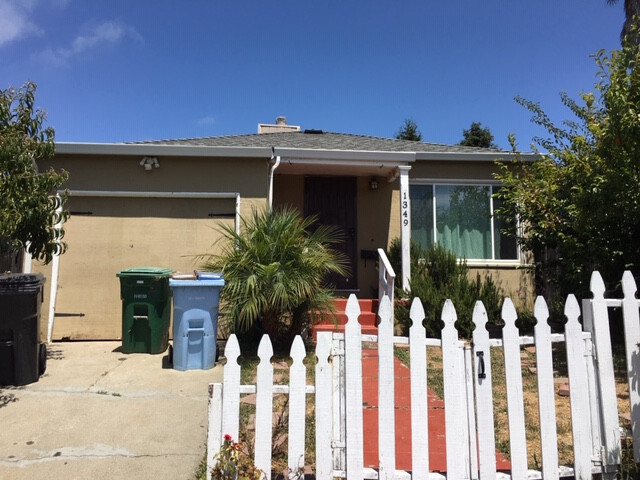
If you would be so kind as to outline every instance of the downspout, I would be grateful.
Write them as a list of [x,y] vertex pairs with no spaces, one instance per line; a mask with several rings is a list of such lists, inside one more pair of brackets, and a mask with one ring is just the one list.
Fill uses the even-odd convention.
[[275,156],[275,150],[272,146],[272,152],[271,161],[275,159],[275,163],[271,167],[269,172],[268,207],[269,212],[272,210],[273,196],[273,179],[275,170],[279,167],[281,160],[281,156]]

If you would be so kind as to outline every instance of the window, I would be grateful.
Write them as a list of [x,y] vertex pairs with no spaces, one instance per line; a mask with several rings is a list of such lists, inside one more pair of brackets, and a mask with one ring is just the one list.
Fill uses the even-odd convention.
[[493,216],[493,211],[501,206],[501,201],[492,197],[499,187],[487,185],[452,185],[437,184],[433,185],[410,185],[411,213],[411,239],[425,247],[436,243],[444,246],[455,253],[458,257],[473,260],[518,260],[518,250],[515,239],[502,233],[503,229],[515,226],[515,222],[506,222]]

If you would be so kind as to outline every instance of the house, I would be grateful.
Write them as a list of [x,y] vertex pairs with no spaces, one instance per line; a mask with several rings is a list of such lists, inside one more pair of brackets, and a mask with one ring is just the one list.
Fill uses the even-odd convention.
[[275,125],[261,124],[257,134],[129,143],[98,144],[86,143],[58,143],[55,158],[38,166],[42,169],[51,166],[69,171],[67,209],[72,213],[64,228],[68,251],[48,266],[33,265],[33,269],[44,272],[48,281],[43,313],[43,326],[54,318],[53,339],[116,339],[121,337],[121,303],[117,272],[135,266],[167,267],[177,271],[193,271],[199,254],[215,251],[219,225],[236,225],[253,209],[288,204],[296,207],[306,215],[317,214],[321,223],[338,225],[346,235],[342,248],[350,260],[352,275],[338,281],[337,289],[363,297],[375,297],[378,279],[375,249],[388,247],[393,238],[402,238],[404,257],[403,270],[396,275],[405,286],[409,280],[408,250],[410,238],[421,243],[441,242],[466,259],[473,270],[490,271],[508,293],[531,290],[530,280],[522,267],[524,261],[514,241],[500,233],[501,226],[491,215],[497,201],[490,196],[498,186],[493,178],[496,158],[508,159],[511,153],[498,150],[436,144],[300,129],[279,118]]

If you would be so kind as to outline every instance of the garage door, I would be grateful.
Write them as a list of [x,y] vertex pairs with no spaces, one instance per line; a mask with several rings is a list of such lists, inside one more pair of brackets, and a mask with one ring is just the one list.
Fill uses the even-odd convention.
[[224,224],[231,226],[235,225],[235,199],[147,198],[117,198],[71,197],[67,206],[72,214],[65,227],[68,251],[60,257],[55,320],[52,339],[121,339],[121,305],[119,280],[115,274],[124,269],[136,266],[148,266],[169,268],[178,271],[191,271],[198,266],[198,255],[217,251],[215,244],[220,237],[219,227]]

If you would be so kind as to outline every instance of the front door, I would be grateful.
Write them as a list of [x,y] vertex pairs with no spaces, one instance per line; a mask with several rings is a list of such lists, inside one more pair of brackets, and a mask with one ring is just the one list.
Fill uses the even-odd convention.
[[328,283],[339,290],[353,290],[357,289],[357,200],[357,177],[310,177],[305,177],[304,206],[304,216],[317,215],[317,224],[322,225],[332,225],[338,227],[343,236],[343,241],[333,247],[346,255],[349,260],[350,273],[348,277],[333,275],[328,279]]

